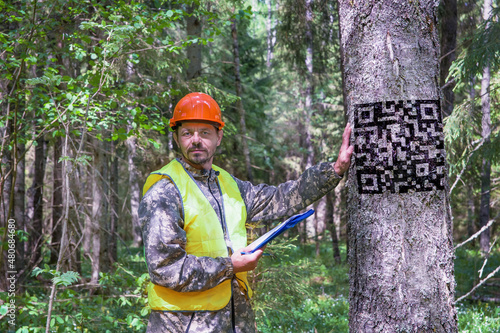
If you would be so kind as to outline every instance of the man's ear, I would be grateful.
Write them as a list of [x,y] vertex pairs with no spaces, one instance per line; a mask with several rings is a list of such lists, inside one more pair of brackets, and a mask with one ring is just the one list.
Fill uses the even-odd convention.
[[178,142],[177,132],[177,128],[172,134],[173,134],[174,141],[175,141],[178,147],[180,147],[180,146]]
[[217,148],[220,145],[223,137],[223,130],[219,130],[217,134],[218,135]]

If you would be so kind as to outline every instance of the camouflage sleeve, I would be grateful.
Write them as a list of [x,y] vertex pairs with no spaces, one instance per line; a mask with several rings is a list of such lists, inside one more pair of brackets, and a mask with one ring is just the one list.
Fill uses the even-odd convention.
[[247,207],[248,221],[254,222],[275,220],[284,217],[288,217],[298,212],[319,199],[336,187],[342,177],[338,176],[334,170],[333,165],[325,162],[316,165],[308,169],[296,180],[288,181],[277,186],[272,186],[264,184],[253,185],[249,182],[243,181],[236,179],[241,193]]
[[141,202],[138,210],[140,223],[142,227],[146,261],[151,279],[154,284],[160,285],[180,292],[201,291],[214,287],[233,276],[233,267],[230,257],[211,258],[207,257],[198,257],[186,254],[186,234],[183,229],[182,208],[180,197],[176,187],[167,179],[163,179],[158,182],[146,193]]

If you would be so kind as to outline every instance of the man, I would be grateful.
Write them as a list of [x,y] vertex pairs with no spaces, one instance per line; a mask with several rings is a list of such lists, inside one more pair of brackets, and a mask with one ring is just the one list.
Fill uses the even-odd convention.
[[247,272],[255,269],[263,251],[258,250],[252,254],[242,255],[247,245],[245,223],[255,223],[275,220],[291,216],[320,198],[335,187],[349,166],[353,147],[349,145],[350,125],[346,126],[339,155],[335,164],[321,163],[307,170],[295,181],[290,181],[278,186],[256,185],[235,178],[225,171],[212,164],[214,155],[222,140],[224,123],[221,118],[220,108],[210,96],[200,93],[191,93],[182,98],[177,105],[170,123],[174,138],[183,155],[149,176],[144,187],[144,196],[139,208],[140,221],[143,227],[146,260],[151,280],[148,290],[148,298],[152,311],[149,321],[147,332],[256,332],[254,316],[249,300],[252,293],[247,280]]

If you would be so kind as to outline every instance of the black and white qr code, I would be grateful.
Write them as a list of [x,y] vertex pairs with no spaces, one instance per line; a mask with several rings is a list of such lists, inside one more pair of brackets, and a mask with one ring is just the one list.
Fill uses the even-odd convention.
[[389,101],[355,105],[354,112],[355,122],[354,126],[355,144],[355,166],[359,193],[377,194],[389,191],[393,193],[402,193],[440,190],[444,189],[445,169],[444,137],[439,100],[415,100],[411,101]]

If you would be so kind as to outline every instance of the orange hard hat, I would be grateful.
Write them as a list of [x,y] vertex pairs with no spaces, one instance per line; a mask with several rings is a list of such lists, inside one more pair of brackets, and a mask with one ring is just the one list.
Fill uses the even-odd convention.
[[221,111],[219,106],[215,100],[210,96],[203,93],[195,92],[186,95],[178,102],[174,110],[173,116],[170,120],[170,128],[172,128],[179,125],[179,122],[190,120],[196,120],[213,122],[219,125],[219,129],[223,128],[225,124],[221,118]]

